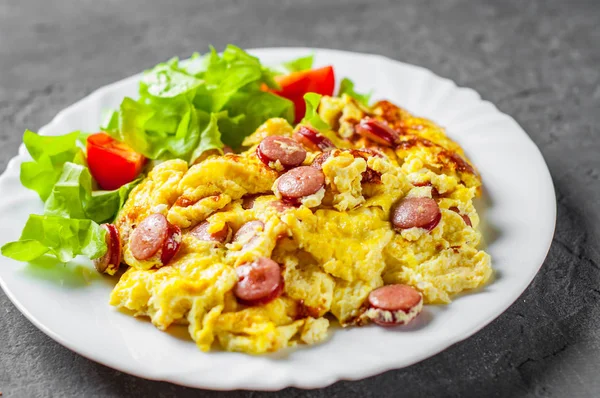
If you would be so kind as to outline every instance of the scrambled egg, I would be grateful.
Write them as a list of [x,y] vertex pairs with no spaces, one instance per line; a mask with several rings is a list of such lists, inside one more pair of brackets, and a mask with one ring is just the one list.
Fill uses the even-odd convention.
[[[323,132],[337,147],[322,165],[326,183],[324,191],[297,207],[279,208],[272,203],[279,201],[272,188],[280,173],[262,163],[255,154],[256,146],[268,135],[292,136],[294,129],[284,119],[271,119],[245,140],[246,151],[239,154],[213,155],[190,167],[181,160],[166,161],[155,166],[144,181],[134,189],[116,221],[123,244],[124,261],[129,267],[112,292],[110,304],[131,311],[137,316],[147,316],[158,329],[165,330],[172,324],[188,325],[190,335],[200,349],[206,351],[214,347],[256,354],[274,351],[299,344],[314,344],[326,340],[331,319],[344,326],[357,324],[370,291],[385,284],[398,283],[409,284],[422,293],[425,304],[449,303],[454,294],[485,285],[492,273],[489,255],[477,248],[480,242],[479,218],[471,200],[480,193],[481,179],[458,145],[446,136],[443,129],[428,120],[416,117],[388,102],[382,101],[367,109],[349,97],[323,98],[319,108],[320,115],[333,129]],[[131,253],[128,241],[134,227],[151,213],[160,213],[183,231],[180,252],[166,267],[154,260],[138,261]],[[270,257],[283,267],[284,294],[267,304],[249,307],[238,303],[232,291],[237,282],[235,267],[261,256]],[[431,232],[416,227],[395,232],[389,221],[392,205],[406,196],[433,197],[441,208],[441,221]],[[254,245],[243,250],[240,241],[219,245],[198,240],[189,234],[190,229],[206,219],[210,224],[210,231],[219,231],[226,223],[235,231],[248,221],[261,220],[265,226]],[[385,121],[400,133],[400,143],[394,148],[382,147],[354,134],[354,125],[366,116]],[[309,152],[304,164],[310,164],[320,152]],[[372,181],[362,181],[367,169],[377,177]],[[246,198],[255,198],[252,209],[244,205]],[[371,148],[357,155],[353,150]]]

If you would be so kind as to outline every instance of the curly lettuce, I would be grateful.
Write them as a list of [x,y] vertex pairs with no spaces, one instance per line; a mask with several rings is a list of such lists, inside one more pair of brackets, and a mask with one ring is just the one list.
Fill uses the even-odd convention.
[[60,177],[64,163],[68,161],[73,161],[81,151],[77,144],[79,136],[79,132],[74,132],[60,136],[41,136],[29,130],[26,130],[23,137],[24,144],[34,161],[25,162],[21,164],[20,173],[20,180],[22,185],[37,192],[41,199],[44,201],[48,198],[54,185]]
[[92,259],[98,258],[105,254],[107,249],[105,241],[106,231],[92,220],[82,219],[72,219],[61,217],[31,215],[28,220],[18,241],[6,243],[1,249],[2,255],[20,261],[31,261],[46,255],[53,256],[61,262],[69,262],[78,255],[83,255]]
[[348,95],[355,99],[363,105],[368,106],[372,93],[362,94],[359,93],[354,90],[354,84],[349,78],[345,78],[341,81],[338,96],[342,96],[344,94]]
[[312,69],[314,61],[314,55],[312,54],[307,56],[302,57],[283,63],[283,67],[289,72],[298,72]]
[[119,109],[110,115],[103,129],[116,139],[127,144],[150,159],[182,158],[192,163],[205,151],[211,149],[222,150],[224,144],[235,148],[264,121],[272,117],[282,117],[293,122],[293,102],[264,90],[264,87],[278,88],[273,71],[262,65],[259,60],[236,46],[228,45],[220,56],[214,48],[205,56],[195,55],[188,61],[182,62],[174,58],[145,72],[140,83],[139,100],[125,98]]
[[68,161],[63,167],[63,172],[45,203],[44,214],[50,216],[79,219],[88,219],[100,223],[112,220],[123,205],[131,189],[142,180],[139,178],[112,191],[92,191],[93,179],[88,168]]
[[322,120],[317,111],[322,97],[322,95],[315,93],[308,93],[303,96],[305,101],[306,107],[305,115],[301,122],[312,125],[316,129],[321,131],[330,129],[329,124]]
[[93,191],[94,183],[92,175],[87,167],[81,145],[82,134],[75,132],[61,136],[40,136],[30,131],[26,131],[24,137],[25,144],[34,161],[22,164],[20,177],[23,185],[36,191],[45,202],[43,215],[31,214],[18,241],[8,243],[1,247],[1,252],[4,256],[21,261],[31,261],[42,256],[51,256],[62,262],[71,261],[76,255],[84,255],[93,259],[101,256],[106,252],[105,231],[98,223],[110,221],[114,218],[123,205],[129,193],[141,180],[140,178],[112,191]]

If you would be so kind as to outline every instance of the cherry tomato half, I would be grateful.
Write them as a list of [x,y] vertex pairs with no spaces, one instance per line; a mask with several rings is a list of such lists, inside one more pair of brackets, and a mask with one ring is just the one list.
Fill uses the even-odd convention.
[[274,93],[290,100],[295,104],[295,123],[298,123],[305,116],[305,103],[303,98],[304,94],[311,92],[329,96],[333,95],[335,80],[334,70],[332,66],[328,66],[317,69],[295,72],[288,75],[275,77],[275,79],[282,89],[273,92]]
[[87,160],[90,171],[92,175],[102,189],[107,190],[114,190],[132,181],[139,175],[146,160],[144,156],[132,150],[129,146],[114,139],[105,133],[102,132],[90,135],[87,139]]

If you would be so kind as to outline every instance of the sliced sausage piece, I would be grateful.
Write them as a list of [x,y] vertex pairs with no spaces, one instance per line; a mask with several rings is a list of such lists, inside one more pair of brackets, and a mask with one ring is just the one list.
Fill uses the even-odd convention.
[[250,194],[252,195],[247,195],[243,196],[242,201],[242,208],[246,210],[251,209],[253,208],[255,200],[260,195],[254,195]]
[[267,257],[261,257],[253,262],[244,264],[235,269],[238,277],[238,281],[233,291],[239,302],[246,305],[259,305],[268,303],[278,297],[283,292],[284,283],[279,264]]
[[369,308],[366,312],[367,317],[377,324],[384,326],[404,324],[408,323],[418,315],[422,309],[423,301],[422,295],[417,290],[410,286],[402,284],[391,284],[374,290],[368,295]]
[[283,201],[296,205],[301,198],[317,193],[320,189],[324,187],[325,181],[325,177],[322,171],[312,166],[302,166],[293,169],[282,175],[277,181],[277,189],[281,195]]
[[398,142],[399,134],[384,122],[369,118],[364,118],[355,127],[356,133],[370,140],[385,146],[393,146]]
[[457,207],[450,207],[449,210],[453,211],[459,214],[463,219],[467,226],[472,227],[472,223],[470,218],[468,215],[464,214],[463,215]]
[[402,200],[392,209],[391,216],[391,223],[396,230],[406,229],[416,227],[423,228],[431,231],[439,222],[441,218],[441,213],[439,207],[434,199],[428,198],[409,197]]
[[208,230],[211,224],[207,221],[204,221],[190,231],[191,235],[202,241],[215,242],[221,244],[228,242],[231,239],[232,231],[228,224],[225,224],[221,230],[210,233]]
[[132,254],[137,259],[142,261],[150,258],[156,254],[162,247],[167,237],[169,230],[169,224],[164,215],[156,213],[147,217],[136,227],[132,233],[129,241]]
[[317,168],[317,169],[321,170],[324,162],[331,156],[331,151],[325,151],[314,158],[312,164],[311,162],[311,167]]
[[179,250],[181,245],[181,230],[179,227],[169,223],[167,237],[164,242],[161,253],[161,261],[163,265],[167,265],[175,256]]
[[303,145],[313,151],[323,151],[330,150],[335,148],[333,142],[313,128],[305,125],[300,125],[293,135],[294,139],[295,139]]
[[401,310],[407,312],[416,306],[422,299],[422,295],[415,289],[409,285],[401,284],[390,284],[374,290],[369,294],[368,298],[370,306],[380,309],[392,311],[396,311]]
[[98,272],[102,273],[106,272],[113,275],[119,268],[121,261],[121,240],[116,226],[112,224],[103,224],[100,226],[107,231],[106,236],[107,251],[103,256],[93,261],[95,267]]
[[257,148],[256,153],[260,160],[267,165],[272,162],[279,161],[284,168],[290,168],[298,166],[305,160],[307,152],[297,141],[287,137],[277,136],[269,136],[262,140],[262,141]]
[[242,250],[249,250],[255,247],[259,241],[258,242],[258,237],[261,231],[263,231],[265,226],[263,222],[259,220],[254,220],[246,223],[241,226],[235,234],[232,241],[242,243]]

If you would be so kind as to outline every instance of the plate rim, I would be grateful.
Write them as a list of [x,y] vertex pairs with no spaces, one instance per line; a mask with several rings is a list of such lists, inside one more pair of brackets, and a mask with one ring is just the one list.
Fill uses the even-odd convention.
[[[254,389],[269,391],[277,390],[288,387],[294,387],[308,389],[328,386],[340,380],[357,380],[376,375],[389,370],[399,369],[407,367],[431,357],[470,337],[488,325],[502,314],[519,299],[529,286],[545,261],[553,240],[556,224],[557,207],[555,189],[550,171],[541,151],[526,132],[514,118],[498,109],[495,104],[483,99],[477,91],[468,87],[459,86],[452,80],[439,75],[424,67],[401,61],[379,54],[313,47],[266,47],[245,49],[250,53],[287,52],[299,53],[303,52],[324,53],[336,53],[348,56],[369,57],[415,69],[451,85],[453,89],[468,92],[475,95],[475,100],[492,107],[493,111],[508,119],[519,129],[522,136],[527,139],[543,163],[547,187],[552,191],[551,212],[551,229],[545,242],[543,251],[538,252],[539,265],[524,278],[518,294],[507,303],[502,305],[502,309],[488,313],[485,320],[461,335],[448,338],[440,344],[433,344],[427,353],[399,367],[387,364],[377,367],[372,366],[358,375],[340,371],[330,373],[329,377],[324,377],[313,383],[303,381],[301,377],[292,377],[288,374],[271,382],[245,387],[243,379],[232,379],[231,386],[220,383],[202,383],[190,384],[187,378],[177,378],[180,373],[170,374],[170,378],[157,374],[151,375],[119,364],[118,360],[110,361],[100,360],[56,333],[30,313],[26,306],[22,304],[0,275],[0,286],[13,305],[32,323],[45,334],[66,348],[90,360],[131,375],[150,380],[164,381],[194,388],[201,388],[217,390]],[[49,126],[56,123],[75,108],[82,106],[84,101],[100,96],[139,77],[142,73],[137,73],[98,88],[61,110],[46,124],[39,129],[40,134],[44,135]],[[0,185],[5,181],[11,170],[15,168],[21,157],[28,153],[21,142],[17,155],[10,159],[0,177]]]

